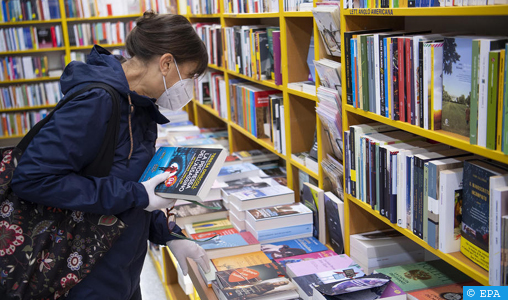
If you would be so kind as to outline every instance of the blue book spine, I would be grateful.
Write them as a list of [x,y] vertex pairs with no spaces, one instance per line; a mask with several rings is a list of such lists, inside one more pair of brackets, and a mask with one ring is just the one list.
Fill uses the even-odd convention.
[[295,226],[279,228],[266,230],[262,230],[257,232],[259,241],[269,240],[274,239],[294,236],[295,235],[307,234],[312,235],[313,225],[311,224],[304,224]]
[[356,51],[355,46],[355,39],[351,39],[350,41],[351,45],[351,56],[350,54],[351,60],[351,68],[352,88],[352,99],[353,105],[356,109],[356,100],[355,102],[356,96],[356,84],[355,59],[355,55]]
[[396,224],[397,222],[397,199],[398,201],[397,192],[397,154],[390,153],[390,158],[389,165],[386,169],[391,171],[386,175],[388,175],[389,197],[390,204],[389,206],[390,210],[389,215],[391,223]]
[[412,228],[412,211],[411,192],[411,184],[413,179],[412,178],[412,158],[410,157],[406,157],[406,212],[408,223],[408,229]]
[[3,1],[2,2],[3,21],[5,22],[8,22],[9,21],[7,15],[7,5],[5,0]]
[[388,58],[387,51],[388,47],[386,38],[383,39],[384,49],[384,53],[383,51],[384,59],[384,81],[385,89],[384,87],[385,99],[385,117],[390,118],[389,111],[389,100],[388,85],[389,81],[388,74]]

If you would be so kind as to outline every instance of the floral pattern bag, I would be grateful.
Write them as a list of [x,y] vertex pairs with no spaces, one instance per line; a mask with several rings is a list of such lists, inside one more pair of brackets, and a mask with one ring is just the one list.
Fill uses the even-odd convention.
[[110,248],[127,226],[118,217],[85,213],[46,206],[23,200],[13,193],[10,185],[15,168],[24,151],[33,137],[51,117],[54,111],[76,96],[95,87],[105,88],[113,98],[113,112],[102,147],[94,162],[82,174],[100,177],[108,175],[112,165],[120,117],[119,103],[116,91],[108,85],[94,83],[63,99],[55,109],[29,132],[17,147],[0,149],[1,160],[0,165],[0,299],[45,299],[56,299],[65,294],[90,273],[94,265]]

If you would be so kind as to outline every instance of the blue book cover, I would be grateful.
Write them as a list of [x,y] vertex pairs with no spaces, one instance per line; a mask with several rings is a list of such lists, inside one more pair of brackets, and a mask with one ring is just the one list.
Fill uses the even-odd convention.
[[[225,248],[237,247],[242,246],[246,246],[250,244],[238,233],[234,234],[226,235],[219,235],[214,238],[207,241],[201,242],[199,244],[203,249],[207,250]],[[205,240],[207,239],[202,239]]]
[[304,224],[302,225],[292,226],[266,230],[257,231],[257,235],[258,235],[257,239],[260,241],[288,237],[305,234],[312,234],[313,224]]
[[148,165],[140,179],[139,182],[145,181],[159,174],[166,172],[170,173],[168,179],[156,187],[155,192],[160,196],[185,200],[194,200],[203,201],[206,197],[226,157],[226,151],[222,149],[196,148],[174,147],[160,147]]
[[389,99],[390,99],[389,95],[389,91],[388,87],[389,83],[388,73],[389,75],[388,68],[389,68],[388,63],[388,59],[389,59],[387,51],[388,49],[387,39],[385,37],[383,40],[384,47],[384,51],[385,50],[383,54],[384,56],[384,81],[385,89],[384,87],[385,97],[385,117],[390,118],[389,105]]
[[218,177],[224,176],[228,175],[235,174],[245,173],[257,170],[259,170],[260,169],[256,166],[250,163],[242,163],[244,164],[239,164],[227,166],[222,167],[219,172]]
[[266,244],[261,244],[261,250],[266,254],[268,258],[273,259],[288,257],[322,251],[329,249],[313,237],[307,237],[309,238],[304,238],[285,241],[277,242]]

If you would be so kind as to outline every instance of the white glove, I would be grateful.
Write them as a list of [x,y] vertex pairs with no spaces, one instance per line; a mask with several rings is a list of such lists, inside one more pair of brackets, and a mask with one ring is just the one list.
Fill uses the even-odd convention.
[[177,260],[182,270],[184,275],[188,275],[188,268],[186,260],[187,256],[192,259],[202,268],[205,273],[209,273],[210,271],[209,259],[204,249],[196,243],[192,241],[180,239],[176,239],[167,242],[167,245]]
[[149,205],[144,209],[150,212],[160,209],[165,208],[172,207],[176,203],[176,199],[165,198],[155,195],[155,189],[157,185],[165,181],[169,176],[170,172],[164,172],[164,173],[157,175],[150,179],[140,183],[144,186],[149,198]]

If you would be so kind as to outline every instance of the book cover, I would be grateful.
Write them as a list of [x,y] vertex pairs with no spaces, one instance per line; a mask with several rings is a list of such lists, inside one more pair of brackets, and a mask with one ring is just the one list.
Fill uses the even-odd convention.
[[344,254],[340,255],[336,255],[312,260],[304,261],[296,263],[288,264],[286,270],[291,277],[295,277],[307,275],[336,269],[342,269],[347,268],[352,266],[356,266],[356,264],[351,258]]
[[222,271],[231,269],[235,269],[245,267],[256,265],[271,263],[271,259],[266,256],[263,252],[259,251],[258,252],[254,252],[237,255],[226,257],[212,259],[213,264],[214,264],[217,271]]
[[401,289],[407,293],[416,290],[424,289],[443,285],[468,281],[470,278],[457,270],[446,262],[441,260],[434,260],[436,261],[420,262],[406,265],[383,268],[375,270],[375,272],[384,274],[390,277],[393,282],[398,285]]
[[[223,205],[221,200],[215,200],[213,201],[206,202],[206,207],[198,205],[195,203],[190,203],[182,205],[175,206],[171,212],[175,214],[176,218],[183,218],[187,217],[200,215],[212,213],[220,211],[228,211]],[[219,209],[212,209],[208,207],[215,207]]]
[[487,141],[486,148],[492,150],[496,150],[496,133],[497,119],[498,97],[498,91],[499,83],[498,78],[499,74],[500,51],[499,50],[495,51],[489,51],[488,76],[488,93],[487,114]]
[[248,210],[248,214],[252,215],[253,219],[256,221],[261,221],[273,219],[280,218],[291,215],[300,215],[300,216],[313,213],[306,206],[299,203],[288,205],[282,205],[276,206],[257,209]]
[[[381,296],[385,289],[387,284],[390,282],[390,277],[383,274],[374,274],[365,276],[358,278],[354,278],[341,281],[337,283],[330,283],[316,286],[315,289],[324,295],[333,296],[337,296],[345,294],[353,293],[357,293],[364,290],[368,290],[376,296],[378,296],[374,298],[366,298],[368,299],[376,299]],[[356,294],[353,299],[365,299],[365,297],[359,298]],[[382,287],[385,287],[381,289],[374,289]]]
[[[431,49],[430,47],[431,55],[431,81],[430,85],[431,89],[431,93],[430,95],[432,108],[431,117],[431,125],[433,130],[440,130],[442,126],[441,124],[442,122],[443,88],[443,64],[440,63],[443,61],[444,43],[440,42],[438,43],[431,43]],[[467,108],[466,110],[466,119],[467,117]],[[468,96],[470,101],[471,96]]]
[[412,292],[408,294],[408,300],[440,300],[459,299],[463,299],[463,286],[479,286],[480,284],[474,280],[469,282],[461,283],[457,283],[436,287],[426,289]]
[[142,182],[150,179],[159,174],[166,172],[170,173],[168,179],[156,187],[155,192],[162,197],[175,198],[186,200],[193,200],[204,201],[225,159],[227,150],[223,149],[201,148],[167,147],[160,147],[148,165],[139,181]]
[[341,25],[336,23],[336,19],[334,15],[339,15],[339,7],[321,7],[313,9],[313,13],[319,32],[328,55],[336,56],[341,57],[340,48],[340,42],[341,40],[339,27]]
[[285,277],[279,277],[275,278],[255,282],[255,283],[239,286],[226,287],[222,289],[222,293],[227,300],[233,300],[250,299],[259,297],[263,297],[263,299],[270,299],[267,297],[275,297],[280,294],[289,292],[289,297],[286,299],[290,299],[298,297],[298,295],[295,290],[296,290],[296,286],[289,279]]
[[283,258],[278,258],[274,259],[276,262],[284,268],[289,264],[312,260],[327,257],[333,256],[337,256],[338,254],[331,250],[326,250],[324,251],[316,252],[289,257]]
[[196,240],[201,239],[207,239],[213,237],[217,235],[223,236],[224,235],[228,235],[237,234],[239,233],[238,230],[237,230],[233,228],[228,228],[230,229],[215,230],[204,232],[191,234],[191,238]]
[[214,220],[201,222],[193,223],[192,225],[192,229],[194,229],[195,233],[198,233],[210,231],[224,229],[233,228],[233,227],[229,220],[225,219],[217,219],[219,220]]
[[439,210],[441,217],[439,229],[439,250],[445,253],[450,253],[460,251],[461,226],[462,218],[463,188],[463,168],[457,168],[457,169],[441,171],[439,181],[440,187]]
[[[257,174],[252,174],[258,172],[259,172],[259,168],[257,167],[253,164],[249,163],[245,163],[241,164],[238,164],[226,166],[222,167],[219,172],[217,178],[218,180],[225,181],[233,179],[236,179],[250,176],[251,174],[255,175],[259,175]],[[245,177],[246,174],[250,174],[246,176]]]
[[336,283],[336,282],[352,278],[356,278],[365,276],[359,265],[346,268],[333,270],[307,275],[291,278],[299,287],[299,289],[308,296],[311,297],[313,296],[313,287],[330,283]]
[[285,241],[277,242],[266,244],[261,244],[261,250],[265,253],[268,258],[273,259],[283,258],[322,251],[328,250],[328,248],[313,237],[307,237],[309,238],[304,238]]
[[[341,223],[341,219],[339,215],[339,210],[338,205],[326,192],[324,196],[325,208],[325,213],[330,244],[336,253],[341,254],[344,252],[344,241],[342,233]],[[341,201],[339,199],[335,197],[337,201]]]
[[471,74],[472,52],[472,38],[462,37],[447,37],[444,39],[443,60],[443,83],[442,106],[442,120],[441,129],[469,137],[470,135],[470,111],[471,89]]
[[216,272],[216,278],[219,284],[222,288],[229,287],[252,284],[264,280],[271,279],[279,277],[287,277],[284,269],[280,266],[274,263],[268,263],[264,264],[246,267],[228,270]]
[[300,198],[302,203],[310,209],[313,213],[313,236],[321,241],[320,236],[320,225],[319,218],[318,203],[318,199],[317,194],[313,193],[311,185],[304,184],[302,188]]

